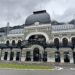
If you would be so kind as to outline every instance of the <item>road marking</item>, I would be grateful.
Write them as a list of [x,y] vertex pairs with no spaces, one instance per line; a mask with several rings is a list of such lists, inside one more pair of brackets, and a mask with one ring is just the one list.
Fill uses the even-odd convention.
[[70,70],[75,70],[75,68],[70,68]]
[[62,70],[64,68],[62,67],[55,66],[55,70]]

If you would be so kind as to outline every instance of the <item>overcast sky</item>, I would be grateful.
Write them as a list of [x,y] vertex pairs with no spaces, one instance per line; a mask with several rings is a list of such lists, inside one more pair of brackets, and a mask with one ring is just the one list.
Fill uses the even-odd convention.
[[63,21],[67,22],[68,21],[74,18],[75,16],[75,0],[0,0],[0,27],[2,27],[6,26],[7,22],[10,22],[10,26],[19,25],[21,25],[25,23],[25,20],[27,16],[32,14],[33,11],[46,9],[49,14],[50,14],[52,20]]

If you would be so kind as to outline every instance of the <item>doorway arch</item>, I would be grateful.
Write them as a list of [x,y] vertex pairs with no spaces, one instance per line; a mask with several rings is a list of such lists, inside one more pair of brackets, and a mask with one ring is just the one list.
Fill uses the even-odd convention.
[[43,35],[37,34],[39,35],[34,35],[30,36],[28,40],[29,42],[42,43],[46,43],[46,39]]
[[36,32],[38,33],[34,32],[29,34],[28,34],[25,39],[26,40],[28,40],[31,36],[36,35],[41,35],[45,37],[46,41],[46,43],[50,43],[49,38],[49,37],[46,33],[42,32]]
[[39,48],[34,48],[33,53],[33,61],[40,61],[41,57],[41,56]]

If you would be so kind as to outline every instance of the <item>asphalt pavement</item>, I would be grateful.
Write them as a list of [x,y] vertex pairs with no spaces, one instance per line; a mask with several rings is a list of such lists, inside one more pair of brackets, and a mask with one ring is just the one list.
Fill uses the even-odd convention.
[[51,71],[49,70],[21,70],[7,69],[0,69],[0,75],[75,75],[75,68],[58,68],[56,69]]

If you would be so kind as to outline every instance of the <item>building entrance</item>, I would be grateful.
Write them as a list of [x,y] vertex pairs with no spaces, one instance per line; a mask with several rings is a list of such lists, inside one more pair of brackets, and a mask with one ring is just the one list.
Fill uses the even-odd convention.
[[60,52],[56,51],[55,54],[55,62],[60,62]]
[[75,52],[73,52],[73,61],[75,65]]
[[43,61],[46,62],[47,62],[47,53],[48,52],[44,51],[43,56]]
[[12,61],[14,56],[14,52],[11,52],[10,55],[10,61]]
[[26,54],[26,61],[31,61],[31,55],[30,51],[27,51]]
[[5,60],[7,60],[8,54],[8,52],[5,52],[4,59]]
[[17,52],[16,55],[16,61],[19,61],[20,57],[20,52]]
[[70,61],[69,52],[64,52],[64,62],[65,62],[69,63]]
[[40,61],[41,57],[41,55],[38,48],[35,48],[33,51],[33,61]]

